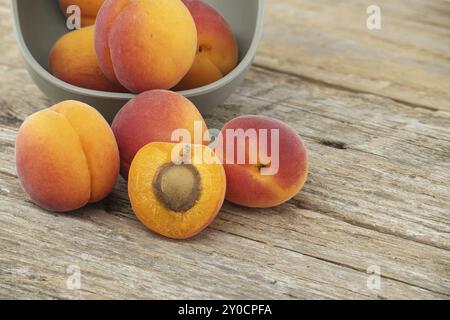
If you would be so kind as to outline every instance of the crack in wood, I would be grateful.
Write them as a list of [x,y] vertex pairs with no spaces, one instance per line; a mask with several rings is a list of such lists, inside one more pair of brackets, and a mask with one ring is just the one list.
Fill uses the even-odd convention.
[[322,145],[330,147],[341,150],[345,150],[348,148],[346,143],[344,142],[334,140],[326,139],[320,139],[319,141]]
[[313,211],[324,215],[329,216],[335,219],[349,224],[353,226],[359,227],[373,231],[392,236],[401,238],[410,241],[418,243],[440,249],[450,252],[450,245],[437,244],[431,241],[427,241],[403,234],[393,232],[385,227],[379,226],[374,227],[372,224],[364,223],[350,219],[335,212],[328,211],[326,212],[319,208],[314,208],[313,206],[309,206],[300,201],[292,198],[289,202],[300,209],[304,209]]

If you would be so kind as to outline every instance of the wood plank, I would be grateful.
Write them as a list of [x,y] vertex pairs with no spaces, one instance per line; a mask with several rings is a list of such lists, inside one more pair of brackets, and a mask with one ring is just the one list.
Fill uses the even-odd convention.
[[[409,104],[450,111],[450,2],[441,0],[424,1],[420,0],[401,1],[383,0],[374,2],[369,0],[351,0],[338,2],[331,0],[267,0],[264,37],[255,60],[258,65],[356,91],[362,91],[392,98]],[[366,28],[367,7],[374,4],[380,5],[382,16],[382,29],[370,31]]]
[[[0,298],[246,298],[293,298],[450,299],[450,185],[450,112],[434,110],[414,96],[404,104],[379,96],[351,92],[359,89],[337,80],[327,71],[310,81],[308,75],[286,67],[291,76],[267,69],[284,70],[280,65],[266,64],[284,56],[283,49],[270,57],[264,41],[257,59],[262,68],[253,68],[243,86],[224,106],[210,110],[205,116],[209,126],[218,128],[235,116],[243,114],[265,114],[286,121],[304,137],[308,147],[311,163],[310,177],[303,191],[289,202],[277,208],[266,210],[246,209],[226,203],[215,223],[197,238],[182,242],[164,239],[146,230],[134,217],[129,204],[125,182],[121,180],[111,196],[99,203],[70,214],[53,214],[38,208],[29,201],[19,186],[14,163],[14,142],[19,125],[26,116],[48,105],[48,101],[31,81],[21,63],[8,19],[3,19],[9,12],[9,0],[0,0],[0,74],[0,243]],[[285,8],[298,11],[297,2],[286,0],[282,2],[269,1],[269,15],[285,13],[288,26],[293,23]],[[68,265],[81,267],[82,289],[77,291],[67,290]],[[382,273],[381,290],[373,291],[367,288],[367,267],[378,265]],[[444,40],[425,50],[430,60],[441,66],[446,44]],[[443,19],[424,16],[420,21],[427,25],[437,24],[434,37],[441,37]],[[442,2],[425,3],[413,0],[412,7],[434,8],[441,18]],[[440,108],[446,110],[441,100],[443,83],[433,88],[423,86],[433,94]],[[405,93],[423,84],[408,79],[396,91]],[[402,13],[402,23],[414,10],[397,8],[398,4],[388,4],[395,14]],[[327,2],[304,2],[311,15]],[[413,56],[408,63],[418,71],[422,67]],[[279,26],[269,26],[269,38],[273,36]],[[307,40],[314,45],[315,38],[311,32]],[[360,5],[358,1],[351,0],[348,5]],[[285,32],[297,32],[294,26]],[[280,42],[286,41],[280,32]]]
[[10,6],[11,4],[9,0],[0,0],[0,43],[2,62],[1,61],[2,69],[4,65],[11,66],[15,67],[21,65],[22,60],[21,59],[18,48],[16,44],[15,37],[13,33],[12,22],[12,16],[10,10]]
[[[208,299],[217,298],[259,299],[338,298],[445,298],[445,296],[389,279],[382,279],[382,293],[371,292],[366,288],[367,274],[291,251],[278,249],[268,245],[216,230],[212,228],[193,240],[180,242],[163,239],[149,232],[136,220],[110,214],[93,206],[72,215],[52,215],[23,202],[12,207],[8,198],[0,196],[0,204],[7,209],[2,214],[2,224],[8,227],[0,231],[0,239],[6,246],[0,253],[0,298],[124,298],[131,299],[154,298]],[[80,266],[82,278],[81,290],[73,291],[66,288],[67,275],[66,270],[69,265]]]
[[[25,197],[17,183],[13,158],[16,124],[3,124],[0,131],[2,155],[1,163],[3,208],[2,225],[7,226],[0,237],[7,245],[7,252],[0,259],[3,271],[7,276],[12,268],[16,280],[4,282],[6,297],[16,290],[25,297],[31,290],[49,297],[74,297],[61,284],[65,278],[63,262],[57,263],[50,257],[55,254],[66,264],[74,259],[73,255],[87,253],[89,258],[82,260],[88,271],[86,288],[77,293],[83,298],[102,297],[117,298],[122,294],[114,284],[127,288],[128,298],[142,291],[150,297],[175,297],[181,280],[173,275],[174,270],[195,289],[186,291],[186,297],[319,298],[327,297],[342,298],[444,298],[450,296],[450,254],[448,250],[448,202],[449,188],[442,182],[447,180],[445,158],[449,154],[440,151],[448,136],[448,128],[444,126],[450,114],[420,109],[416,110],[375,96],[359,95],[304,82],[260,69],[254,69],[240,91],[223,107],[213,110],[205,116],[209,125],[218,127],[236,114],[257,113],[268,114],[287,121],[306,138],[311,158],[310,178],[303,192],[287,204],[272,210],[250,210],[226,204],[219,219],[200,237],[186,243],[164,240],[145,230],[135,219],[129,207],[125,185],[123,180],[107,200],[71,216],[50,214],[33,206]],[[382,291],[375,293],[366,288],[367,266],[379,265],[383,274]],[[135,280],[157,278],[154,287],[134,291],[122,273],[122,269],[136,271]],[[145,268],[141,257],[155,254],[165,257],[164,264],[169,270]],[[401,158],[403,150],[420,151],[421,139],[426,139],[429,157]],[[17,114],[27,114],[35,110],[31,101],[15,105]],[[180,256],[195,261],[196,267],[188,265],[185,274],[175,263]],[[208,260],[202,250],[215,253],[215,269],[198,261]],[[436,171],[429,182],[424,177],[429,173],[420,167],[420,163],[436,166],[427,170]],[[194,278],[203,277],[201,290],[190,280],[186,280],[188,274]],[[408,132],[408,123],[422,121],[413,134]],[[217,286],[217,278],[229,278],[229,286]],[[251,273],[260,269],[264,276],[255,280]],[[387,145],[398,151],[391,154],[383,149]],[[270,287],[266,282],[275,281],[280,287]],[[136,248],[153,248],[144,254]],[[37,252],[43,257],[41,262],[35,262]],[[108,269],[108,279],[103,279],[101,273]],[[403,134],[408,135],[408,142],[398,138]],[[426,193],[430,190],[439,191],[432,197]],[[392,125],[401,118],[405,125]],[[40,274],[36,279],[28,279],[33,273]],[[93,259],[102,251],[101,261]],[[417,209],[417,204],[423,205],[426,210]],[[25,266],[25,276],[19,272]],[[381,144],[377,142],[382,138],[387,140]],[[233,268],[221,270],[219,266]],[[41,276],[49,281],[39,281]],[[413,185],[416,178],[420,185]]]
[[309,182],[314,185],[311,191],[307,189],[296,198],[303,208],[326,213],[358,225],[372,225],[384,232],[448,250],[450,242],[449,205],[450,155],[450,113],[419,108],[413,109],[390,100],[371,95],[362,95],[309,83],[300,80],[260,69],[251,74],[237,96],[230,100],[230,105],[216,109],[207,116],[217,127],[232,115],[253,113],[269,115],[285,121],[298,130],[299,134],[307,139],[311,162]]

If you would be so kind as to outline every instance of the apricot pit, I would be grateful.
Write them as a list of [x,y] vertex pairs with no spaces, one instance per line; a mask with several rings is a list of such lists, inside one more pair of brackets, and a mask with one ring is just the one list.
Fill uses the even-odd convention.
[[178,212],[183,212],[192,208],[200,196],[201,180],[198,170],[192,164],[175,164],[171,163],[162,166],[158,171],[153,182],[153,186],[156,195],[160,202],[169,209]]

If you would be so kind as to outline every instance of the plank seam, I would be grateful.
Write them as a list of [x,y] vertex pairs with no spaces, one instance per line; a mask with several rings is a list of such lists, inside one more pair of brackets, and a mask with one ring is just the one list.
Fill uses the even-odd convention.
[[282,74],[297,78],[304,81],[324,86],[338,90],[352,93],[361,94],[369,94],[380,97],[392,100],[393,101],[412,108],[419,108],[435,112],[444,110],[436,108],[416,103],[414,103],[380,94],[373,92],[365,90],[357,90],[346,86],[328,82],[324,80],[317,79],[300,74],[295,72],[289,71],[285,71],[279,70],[275,68],[263,65],[259,63],[254,63],[253,68],[264,70],[279,74]]

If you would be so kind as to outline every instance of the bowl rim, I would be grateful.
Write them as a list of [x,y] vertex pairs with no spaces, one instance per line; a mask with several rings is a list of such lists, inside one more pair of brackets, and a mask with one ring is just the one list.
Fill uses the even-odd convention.
[[[23,57],[26,62],[37,74],[48,82],[62,90],[68,91],[73,94],[81,95],[94,98],[102,98],[124,100],[129,100],[138,95],[133,93],[118,93],[103,91],[88,89],[76,86],[65,82],[59,79],[54,76],[40,65],[31,53],[25,42],[19,19],[17,0],[12,0],[13,29]],[[210,93],[221,87],[225,86],[231,82],[247,69],[251,64],[258,48],[263,32],[263,26],[265,7],[265,0],[257,0],[258,6],[255,30],[251,44],[246,54],[238,65],[228,74],[224,77],[208,85],[198,88],[177,92],[188,98],[194,97]]]

